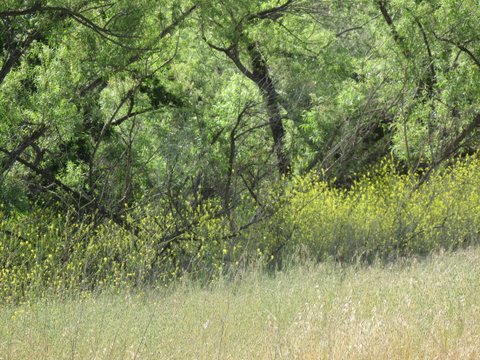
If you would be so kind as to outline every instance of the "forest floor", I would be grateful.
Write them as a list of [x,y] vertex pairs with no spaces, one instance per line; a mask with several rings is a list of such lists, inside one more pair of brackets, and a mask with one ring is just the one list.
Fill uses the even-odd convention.
[[334,264],[299,266],[272,276],[253,270],[237,275],[236,281],[220,281],[207,288],[186,280],[169,289],[115,294],[106,293],[69,300],[54,298],[24,305],[0,307],[0,359],[298,359],[396,359],[425,358],[480,359],[480,249],[469,249],[457,252],[435,255],[423,260],[409,260],[389,265],[355,266],[342,267]]

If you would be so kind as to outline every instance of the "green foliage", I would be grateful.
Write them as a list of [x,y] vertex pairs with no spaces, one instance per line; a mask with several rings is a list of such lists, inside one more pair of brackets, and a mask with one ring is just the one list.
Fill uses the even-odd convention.
[[[160,0],[118,1],[50,0],[5,0],[0,3],[0,234],[0,297],[13,300],[49,291],[164,284],[187,273],[206,280],[259,257],[275,267],[299,249],[321,261],[331,257],[339,261],[387,259],[472,243],[478,241],[478,156],[467,157],[479,150],[480,107],[479,10],[475,1],[436,0],[428,1],[400,0],[385,1],[251,0]],[[428,182],[417,188],[421,175],[433,174]],[[460,158],[464,159],[438,172],[431,171]],[[361,177],[372,165],[375,170]]]

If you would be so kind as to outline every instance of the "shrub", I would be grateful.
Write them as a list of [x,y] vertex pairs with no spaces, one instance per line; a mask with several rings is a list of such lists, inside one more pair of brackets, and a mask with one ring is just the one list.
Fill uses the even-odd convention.
[[[460,160],[441,171],[435,172],[427,182],[417,188],[418,176],[410,174],[401,174],[396,171],[392,160],[386,160],[379,166],[362,177],[348,190],[334,188],[327,183],[311,177],[295,179],[287,192],[291,199],[270,222],[269,226],[263,226],[262,238],[274,238],[273,243],[264,245],[273,256],[282,257],[300,247],[320,262],[331,257],[339,261],[370,261],[376,258],[391,259],[399,256],[422,255],[442,249],[453,249],[478,242],[480,226],[480,162],[478,155],[464,160]],[[274,236],[282,232],[277,229],[288,229],[282,239]],[[279,254],[276,249],[282,249],[283,254]]]
[[[427,182],[418,187],[418,176],[398,173],[392,161],[387,159],[379,166],[363,176],[348,190],[336,188],[312,175],[293,179],[277,196],[269,207],[273,215],[237,234],[232,232],[231,219],[221,215],[220,207],[212,201],[186,215],[182,225],[172,214],[158,215],[158,211],[148,207],[141,208],[124,219],[126,226],[120,226],[112,221],[93,217],[80,219],[70,214],[59,214],[39,209],[23,213],[0,208],[0,299],[9,302],[45,296],[48,292],[85,291],[164,285],[186,274],[207,281],[222,275],[231,269],[261,258],[267,266],[278,268],[293,254],[304,254],[318,261],[334,260],[340,262],[388,260],[406,256],[423,255],[443,249],[452,249],[477,243],[479,239],[480,219],[480,158],[473,156],[434,173]],[[233,216],[249,218],[255,209],[245,201]]]

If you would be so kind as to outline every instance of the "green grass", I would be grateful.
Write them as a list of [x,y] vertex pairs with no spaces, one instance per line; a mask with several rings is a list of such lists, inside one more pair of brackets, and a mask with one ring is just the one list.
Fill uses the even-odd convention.
[[390,265],[354,266],[341,267],[331,264],[294,267],[273,277],[254,270],[239,274],[234,281],[220,281],[206,288],[186,280],[172,288],[130,293],[90,295],[84,298],[67,299],[53,298],[22,305],[0,307],[0,359],[291,359],[377,359],[436,358],[475,359],[480,357],[480,248],[433,256],[421,261],[411,260]]

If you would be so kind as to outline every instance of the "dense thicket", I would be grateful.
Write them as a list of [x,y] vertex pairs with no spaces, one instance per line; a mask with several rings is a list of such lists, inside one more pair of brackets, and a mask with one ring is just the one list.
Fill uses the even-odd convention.
[[4,209],[0,208],[0,230],[0,300],[11,301],[34,298],[54,292],[106,289],[143,288],[147,286],[162,286],[185,275],[202,282],[242,273],[247,269],[260,266],[265,270],[280,270],[298,262],[311,261],[369,264],[376,261],[387,262],[400,258],[424,256],[434,252],[463,248],[480,243],[480,161],[479,156],[463,160],[441,173],[435,172],[422,187],[417,187],[418,177],[396,173],[392,161],[386,161],[374,171],[362,177],[347,192],[314,178],[295,178],[284,191],[282,205],[274,214],[232,236],[230,225],[226,219],[214,215],[220,208],[213,206],[203,209],[203,216],[191,215],[196,223],[172,241],[167,249],[161,239],[170,236],[169,226],[174,226],[176,219],[150,212],[145,208],[125,219],[125,223],[143,229],[135,234],[109,220],[96,225],[84,219],[79,222],[74,213],[57,215],[43,210],[26,214],[16,213],[5,217]]
[[[0,5],[0,199],[4,219],[46,216],[55,224],[54,215],[68,213],[68,220],[94,228],[113,223],[124,236],[133,239],[149,234],[156,258],[161,258],[179,244],[199,240],[197,245],[182,252],[200,252],[204,242],[224,241],[235,247],[245,241],[245,231],[259,223],[268,223],[290,199],[283,191],[292,178],[314,173],[337,188],[349,188],[365,170],[391,155],[400,173],[418,173],[415,186],[420,188],[435,170],[453,158],[474,153],[478,149],[480,118],[480,29],[478,5],[474,0],[363,0],[359,1],[313,0],[224,0],[220,1],[162,0],[3,0]],[[199,229],[208,220],[222,227],[215,236],[204,236]],[[0,230],[2,239],[12,238],[12,229],[4,226]],[[75,237],[76,246],[86,246],[89,237]],[[283,234],[268,234],[275,239]]]

